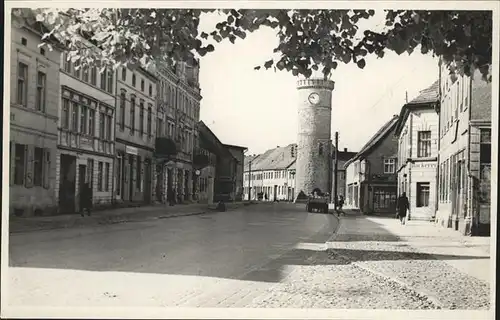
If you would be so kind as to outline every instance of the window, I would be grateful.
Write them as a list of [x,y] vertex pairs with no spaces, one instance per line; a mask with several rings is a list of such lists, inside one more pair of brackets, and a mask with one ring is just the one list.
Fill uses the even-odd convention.
[[73,74],[76,78],[80,78],[80,71],[81,73],[79,62],[77,62],[75,61],[74,65]]
[[135,128],[135,96],[131,96],[130,107],[130,126],[131,134],[134,134]]
[[23,37],[21,39],[21,43],[23,46],[27,46],[27,39]]
[[45,49],[44,48],[40,48],[40,54],[44,56],[45,56]]
[[136,76],[134,73],[132,76],[132,86],[135,87],[136,83]]
[[78,104],[73,102],[72,111],[72,129],[74,132],[78,132]]
[[428,182],[417,182],[417,187],[416,185],[417,191],[417,197],[416,202],[417,200],[416,206],[419,207],[427,207],[429,206],[430,192],[430,183]]
[[44,169],[43,163],[44,159],[43,156],[44,152],[43,148],[35,147],[34,154],[34,174],[33,185],[36,186],[42,186],[43,176],[43,167]]
[[71,71],[71,61],[70,57],[66,52],[63,56],[64,60],[64,63],[63,67],[65,72],[70,73]]
[[323,153],[323,145],[321,142],[319,145],[318,151],[319,155],[322,155]]
[[481,129],[480,132],[480,187],[479,185],[480,195],[479,200],[481,203],[485,203],[489,204],[491,201],[491,139],[491,129]]
[[136,189],[140,190],[141,188],[141,158],[139,155],[137,158],[136,181]]
[[102,191],[103,189],[103,162],[98,161],[98,175],[97,180],[98,178],[97,185],[97,189],[98,191]]
[[87,115],[87,110],[88,110],[87,106],[82,105],[80,109],[80,132],[83,134],[87,133],[87,126],[88,122]]
[[95,66],[91,68],[91,76],[90,80],[92,85],[96,86],[97,80],[97,66],[96,68]]
[[107,70],[107,92],[109,93],[113,93],[113,74],[112,70]]
[[105,191],[109,191],[110,169],[110,165],[109,163],[105,163],[105,179],[104,183],[105,187]]
[[37,79],[37,83],[36,104],[36,110],[44,112],[45,110],[46,90],[46,77],[45,73],[39,71],[38,74]]
[[445,161],[444,170],[444,185],[445,189],[444,200],[446,202],[448,201],[449,187],[449,159]]
[[105,114],[102,112],[100,112],[99,123],[99,137],[102,139],[106,138],[105,137]]
[[162,115],[159,114],[157,118],[156,127],[156,136],[160,137],[163,136],[162,127],[163,129],[163,122]]
[[149,86],[149,96],[152,97],[153,95],[153,88],[151,84]]
[[69,111],[70,105],[69,100],[65,99],[63,99],[62,116],[61,124],[62,128],[67,129],[69,129]]
[[25,63],[19,62],[18,67],[18,73],[17,94],[17,103],[21,105],[26,107],[27,105],[27,93],[28,85],[27,87],[28,73],[28,67]]
[[126,81],[127,70],[124,66],[122,69],[122,81]]
[[88,173],[87,180],[88,182],[91,189],[93,186],[93,181],[94,165],[94,161],[92,158],[88,158],[87,161],[87,175]]
[[106,90],[107,71],[109,71],[106,69],[102,71],[100,77],[100,87],[102,90]]
[[430,157],[431,155],[431,131],[419,131],[418,134],[418,145],[417,156],[420,157]]
[[142,134],[144,133],[144,101],[140,101],[140,106],[139,123],[139,133]]
[[147,133],[150,137],[152,134],[152,107],[150,104],[148,108],[147,123]]
[[112,140],[112,116],[108,114],[107,116],[106,114],[106,139],[110,141]]
[[14,178],[14,184],[17,185],[23,185],[24,183],[25,172],[26,162],[26,145],[20,144],[15,144],[15,157]]
[[125,121],[125,104],[126,98],[125,93],[126,92],[122,91],[120,97],[119,115],[120,117],[119,124],[120,130],[124,131]]
[[144,92],[145,88],[145,83],[144,79],[141,79],[141,91]]
[[94,136],[95,134],[94,124],[95,122],[95,110],[91,109],[89,109],[88,122],[88,133],[90,136]]
[[384,159],[384,173],[386,174],[390,174],[395,172],[395,159],[391,158],[392,159]]
[[82,76],[83,81],[88,82],[89,82],[89,68],[90,67],[86,66],[82,68],[82,72],[83,78]]

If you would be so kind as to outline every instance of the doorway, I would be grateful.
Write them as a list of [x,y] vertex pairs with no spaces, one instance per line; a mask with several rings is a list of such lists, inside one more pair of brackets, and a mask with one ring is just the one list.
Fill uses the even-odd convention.
[[59,193],[59,208],[61,213],[74,213],[76,203],[75,199],[76,175],[76,158],[77,157],[65,154],[60,154],[60,170]]
[[151,175],[151,160],[146,158],[145,163],[145,168],[144,187],[144,200],[147,204],[151,202]]

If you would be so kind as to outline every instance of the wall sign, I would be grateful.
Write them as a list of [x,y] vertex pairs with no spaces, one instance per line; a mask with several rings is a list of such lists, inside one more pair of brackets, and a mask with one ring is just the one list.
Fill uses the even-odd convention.
[[138,149],[134,147],[128,146],[126,146],[125,150],[127,154],[138,155]]

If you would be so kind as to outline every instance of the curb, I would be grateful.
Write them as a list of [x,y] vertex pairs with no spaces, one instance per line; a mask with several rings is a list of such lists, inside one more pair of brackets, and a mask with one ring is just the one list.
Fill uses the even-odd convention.
[[[169,215],[163,215],[146,217],[142,216],[130,217],[122,217],[116,216],[117,218],[113,220],[113,216],[101,216],[95,220],[87,221],[83,224],[78,224],[78,221],[83,221],[79,219],[70,221],[72,224],[68,225],[60,224],[29,228],[18,230],[9,230],[9,234],[25,234],[33,232],[56,230],[65,229],[80,228],[109,225],[124,223],[142,222],[163,219],[173,218],[187,216],[192,216],[206,214],[214,214],[220,212],[216,210],[206,209],[205,210],[192,212],[180,213]],[[259,203],[251,203],[247,205],[237,205],[233,207],[230,206],[226,207],[226,211],[234,210],[243,207],[248,207]],[[146,211],[143,213],[153,212],[154,210]]]
[[335,214],[333,214],[333,218],[337,219],[338,221],[337,226],[333,232],[332,236],[328,239],[325,243],[327,249],[331,249],[330,243],[334,241],[338,234],[338,232],[342,223],[343,219],[339,219],[341,218],[339,216],[335,216]]
[[394,282],[408,290],[412,291],[419,297],[424,297],[433,304],[438,308],[436,309],[442,309],[444,306],[439,300],[429,293],[417,290],[413,288],[408,284],[402,281],[367,267],[363,266],[349,258],[349,257],[339,253],[332,245],[338,235],[338,231],[344,219],[340,219],[340,217],[336,217],[339,221],[338,226],[335,231],[333,235],[326,241],[326,245],[327,251],[331,251],[343,259],[350,262],[352,265],[365,271],[380,277],[388,281]]

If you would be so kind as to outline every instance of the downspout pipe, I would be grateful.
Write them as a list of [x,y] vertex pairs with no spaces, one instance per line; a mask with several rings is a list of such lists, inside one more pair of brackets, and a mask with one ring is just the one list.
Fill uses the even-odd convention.
[[113,207],[114,206],[116,202],[115,178],[118,176],[118,172],[116,172],[115,171],[117,166],[116,165],[117,160],[116,153],[116,132],[117,118],[118,102],[117,96],[118,92],[117,88],[118,80],[118,67],[115,71],[115,86],[114,91],[115,105],[114,116],[113,127],[114,125],[113,134],[114,150],[113,163],[113,167],[112,172],[115,172],[115,173],[112,180],[112,189],[111,187],[112,193],[111,203]]

